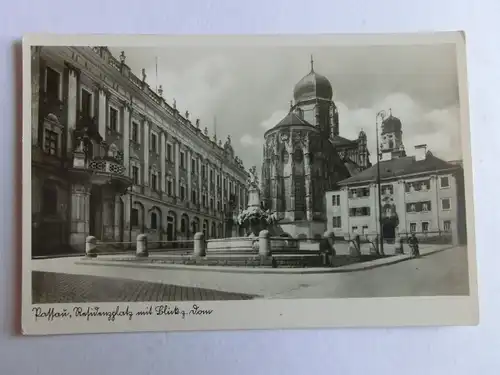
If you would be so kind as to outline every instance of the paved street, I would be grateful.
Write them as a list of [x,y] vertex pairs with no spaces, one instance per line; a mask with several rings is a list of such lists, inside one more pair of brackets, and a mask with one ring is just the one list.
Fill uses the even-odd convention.
[[255,296],[223,292],[207,289],[187,287],[183,287],[176,285],[153,283],[131,280],[83,275],[74,275],[58,273],[39,272],[35,271],[32,275],[33,303],[71,303],[100,302],[134,302],[157,301],[191,301],[214,300],[234,300],[251,299]]
[[[336,298],[412,296],[455,295],[468,295],[467,260],[465,247],[458,247],[433,254],[391,265],[387,265],[369,270],[343,273],[311,274],[263,274],[207,272],[191,270],[137,268],[91,265],[77,265],[74,258],[33,260],[33,269],[41,271],[106,277],[112,279],[119,278],[114,285],[119,289],[126,279],[144,283],[159,283],[178,287],[197,288],[222,291],[232,293],[257,296],[267,298],[320,298],[325,297]],[[241,299],[242,297],[220,294],[221,299]],[[179,294],[162,293],[166,296]],[[95,288],[97,284],[88,284]]]

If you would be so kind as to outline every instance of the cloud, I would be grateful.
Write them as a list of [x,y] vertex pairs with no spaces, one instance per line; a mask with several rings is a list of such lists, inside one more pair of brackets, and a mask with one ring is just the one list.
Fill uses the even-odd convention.
[[280,122],[288,113],[288,111],[282,110],[276,110],[267,118],[260,123],[260,127],[261,127],[267,130],[270,129]]
[[240,143],[241,143],[243,147],[248,147],[262,145],[263,141],[262,139],[255,137],[249,134],[244,134],[240,139]]
[[[329,79],[333,87],[334,99],[339,109],[340,135],[355,140],[362,128],[367,134],[370,151],[375,155],[375,116],[378,110],[392,108],[393,114],[402,120],[405,146],[410,155],[415,143],[426,143],[435,155],[445,158],[460,157],[460,136],[458,122],[458,96],[455,46],[451,45],[435,45],[314,47],[310,46],[280,47],[224,47],[213,45],[190,47],[183,46],[163,48],[110,48],[116,58],[124,49],[127,63],[139,78],[142,68],[146,68],[148,84],[153,88],[161,83],[165,99],[172,105],[174,97],[181,114],[188,110],[192,119],[200,118],[201,128],[207,127],[212,135],[216,116],[218,137],[223,139],[229,134],[240,141],[236,152],[246,165],[261,165],[262,149],[257,145],[262,144],[264,132],[280,121],[287,113],[294,86],[309,70],[310,53],[314,54],[315,70]],[[156,61],[158,61],[158,79],[156,79]]]
[[458,159],[462,157],[461,148],[459,109],[458,105],[435,109],[426,109],[407,94],[401,93],[394,93],[383,98],[371,108],[362,108],[350,109],[341,102],[337,103],[339,113],[340,133],[344,137],[352,139],[356,138],[362,129],[367,135],[368,147],[374,162],[376,155],[376,133],[375,128],[376,115],[382,108],[388,113],[390,108],[393,115],[401,120],[403,133],[403,142],[408,155],[413,155],[415,145],[422,144],[427,144],[428,148],[433,154],[446,160]]

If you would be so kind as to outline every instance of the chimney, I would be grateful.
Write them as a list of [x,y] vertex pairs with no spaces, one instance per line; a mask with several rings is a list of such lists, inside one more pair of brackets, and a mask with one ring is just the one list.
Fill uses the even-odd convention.
[[427,147],[427,145],[426,144],[422,144],[420,145],[416,145],[415,148],[415,157],[416,161],[421,161],[426,159]]

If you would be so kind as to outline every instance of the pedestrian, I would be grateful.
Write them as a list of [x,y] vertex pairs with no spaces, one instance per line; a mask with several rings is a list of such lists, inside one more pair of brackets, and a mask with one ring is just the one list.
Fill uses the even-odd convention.
[[412,251],[412,255],[415,257],[419,257],[420,256],[419,249],[419,242],[415,234],[416,233],[412,233],[409,239],[408,238],[408,242]]

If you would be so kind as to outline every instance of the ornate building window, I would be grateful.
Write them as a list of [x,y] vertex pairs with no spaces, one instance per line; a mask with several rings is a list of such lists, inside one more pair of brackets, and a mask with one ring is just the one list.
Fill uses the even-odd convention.
[[58,118],[53,114],[49,114],[45,119],[43,125],[43,129],[42,148],[44,152],[50,155],[60,157],[62,149],[62,132],[63,126],[59,122]]
[[137,165],[133,165],[132,164],[131,169],[133,184],[135,185],[139,185],[140,183],[140,170],[138,166]]
[[132,208],[131,213],[131,224],[134,228],[135,227],[139,225],[139,210],[136,208]]
[[48,98],[52,99],[61,100],[62,94],[62,84],[61,73],[50,67],[46,67],[45,86],[45,91]]
[[158,191],[158,176],[157,172],[153,170],[151,174],[151,189],[155,191]]
[[167,177],[166,181],[167,195],[169,196],[173,196],[173,182],[171,177]]
[[158,153],[158,136],[156,133],[152,132],[151,135],[151,141],[150,148],[151,152],[156,153]]
[[174,162],[173,153],[173,148],[171,144],[169,143],[167,143],[167,153],[166,157],[168,162],[172,163]]
[[156,212],[151,212],[150,217],[150,229],[155,230],[157,229],[157,224],[158,219],[157,214]]
[[44,150],[47,154],[55,156],[58,154],[58,146],[59,134],[56,132],[45,128],[44,133]]
[[109,113],[108,126],[111,131],[115,132],[119,132],[119,125],[118,110],[115,108],[111,106],[109,108]]
[[133,121],[132,123],[131,130],[131,140],[136,143],[139,144],[139,126],[137,122]]
[[137,227],[142,228],[144,224],[143,220],[144,210],[142,204],[138,202],[134,202],[134,203],[131,210],[131,226],[133,227]]
[[84,88],[81,89],[80,104],[80,108],[82,115],[90,118],[93,117],[94,110],[93,101],[93,95],[91,91],[91,90]]
[[182,185],[180,187],[180,197],[181,201],[184,201],[186,197],[185,196],[185,187],[186,186]]
[[185,153],[186,152],[182,151],[180,153],[180,167],[181,169],[185,169],[186,167],[185,157]]

